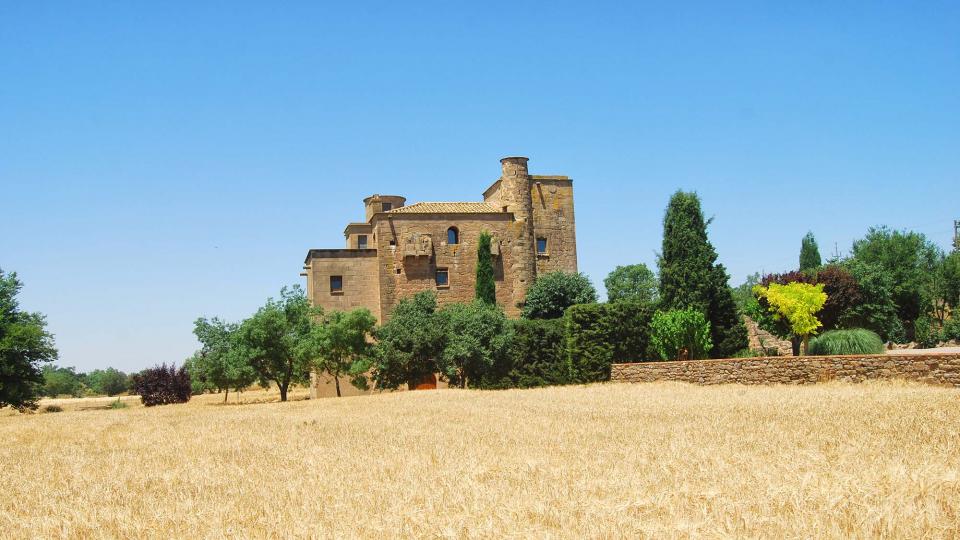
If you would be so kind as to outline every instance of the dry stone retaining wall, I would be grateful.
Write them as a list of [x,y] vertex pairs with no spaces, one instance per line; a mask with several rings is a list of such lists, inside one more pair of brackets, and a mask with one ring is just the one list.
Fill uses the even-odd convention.
[[960,387],[960,354],[942,354],[827,356],[782,357],[760,357],[756,358],[613,364],[610,380],[624,382],[680,381],[701,384],[724,384],[729,383],[752,384],[810,384],[835,380],[858,382],[870,379],[907,379],[933,384]]

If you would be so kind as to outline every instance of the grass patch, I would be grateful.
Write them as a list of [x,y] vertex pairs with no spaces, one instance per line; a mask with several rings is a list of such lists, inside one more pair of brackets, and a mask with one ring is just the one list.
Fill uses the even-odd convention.
[[850,329],[848,330],[832,330],[810,340],[808,354],[817,356],[834,355],[882,354],[885,349],[883,340],[874,332],[864,329]]

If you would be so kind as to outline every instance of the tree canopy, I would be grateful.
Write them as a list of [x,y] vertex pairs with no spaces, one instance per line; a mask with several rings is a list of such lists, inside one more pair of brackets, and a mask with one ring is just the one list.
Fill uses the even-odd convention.
[[229,389],[240,391],[253,383],[259,377],[246,356],[240,338],[238,324],[228,323],[217,318],[210,319],[198,318],[194,324],[194,332],[202,347],[186,365],[195,387],[198,380],[208,384],[217,390],[224,391],[224,402],[228,399]]
[[923,234],[910,231],[897,231],[884,227],[870,228],[865,237],[853,243],[852,258],[857,261],[875,266],[891,278],[893,300],[897,307],[897,313],[908,339],[912,337],[914,324],[917,319],[929,309],[933,300],[931,291],[937,268],[943,256],[942,250],[926,238]]
[[775,318],[782,318],[788,322],[793,333],[802,338],[806,347],[809,336],[823,325],[815,316],[823,307],[827,299],[827,295],[823,291],[824,285],[798,282],[792,282],[785,285],[773,283],[766,287],[757,286],[756,293],[768,301]]
[[530,286],[521,312],[523,317],[529,319],[550,319],[562,317],[566,309],[572,305],[597,302],[597,296],[596,291],[589,279],[583,273],[570,273],[559,271],[538,276],[535,282]]
[[656,302],[658,298],[658,284],[656,276],[644,263],[624,266],[618,266],[603,280],[607,293],[607,298],[610,302],[625,300],[652,303]]
[[350,311],[331,311],[324,316],[321,324],[314,326],[308,339],[303,342],[300,354],[304,357],[310,359],[311,366],[319,373],[326,373],[334,379],[337,397],[341,396],[340,379],[345,376],[350,377],[351,384],[360,389],[367,389],[368,385],[366,373],[370,368],[370,363],[373,346],[369,340],[376,325],[376,319],[367,308],[358,308]]
[[22,288],[22,284],[15,273],[6,274],[0,268],[0,406],[11,406],[18,409],[33,409],[37,407],[37,402],[44,380],[40,365],[58,358],[52,334],[46,331],[46,320],[42,314],[22,311],[16,297]]
[[442,354],[446,335],[444,326],[436,313],[437,306],[435,292],[425,291],[399,301],[387,321],[375,330],[374,334],[377,341],[374,352],[373,375],[377,388],[394,389],[406,383],[412,388],[423,378],[438,371],[436,359]]
[[290,384],[308,383],[311,364],[308,352],[301,344],[308,339],[322,310],[311,307],[302,289],[298,285],[291,288],[283,287],[279,301],[271,298],[251,317],[240,324],[238,331],[238,341],[244,356],[256,372],[261,384],[266,387],[272,382],[278,386],[281,401],[286,401]]
[[438,317],[445,330],[445,335],[442,352],[439,358],[439,369],[450,384],[464,388],[469,385],[476,386],[481,383],[483,375],[490,371],[496,361],[507,352],[510,338],[506,316],[500,308],[478,300],[470,304],[455,303],[446,305],[438,311]]

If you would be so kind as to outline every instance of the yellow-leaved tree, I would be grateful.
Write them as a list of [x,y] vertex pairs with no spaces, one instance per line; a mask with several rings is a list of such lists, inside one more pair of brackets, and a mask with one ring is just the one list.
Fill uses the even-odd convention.
[[809,336],[823,325],[815,316],[823,307],[828,297],[823,290],[823,284],[812,284],[796,282],[792,282],[785,285],[771,283],[768,287],[754,286],[754,292],[756,296],[766,298],[775,319],[786,318],[793,332],[802,339],[802,347],[801,354],[806,356],[808,349]]

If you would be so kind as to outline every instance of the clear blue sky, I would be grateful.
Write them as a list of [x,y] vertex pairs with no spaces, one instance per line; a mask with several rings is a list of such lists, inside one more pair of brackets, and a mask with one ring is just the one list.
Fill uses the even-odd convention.
[[475,200],[498,175],[500,156],[527,155],[534,174],[565,174],[574,178],[580,266],[602,290],[602,278],[618,264],[655,263],[665,203],[678,187],[699,192],[712,223],[709,235],[737,284],[753,271],[779,271],[796,267],[801,236],[813,230],[825,255],[837,245],[842,253],[873,224],[913,228],[948,248],[954,219],[960,217],[960,3],[888,2],[627,3],[360,2],[156,2],[141,8],[130,2],[6,2],[0,5],[0,268],[18,272],[25,285],[22,306],[46,313],[61,352],[60,364],[87,370],[110,365],[130,371],[161,362],[180,362],[195,349],[191,322],[198,316],[245,317],[283,285],[296,283],[308,247],[341,247],[343,226],[363,217],[362,198],[376,192],[404,194],[410,200]]

